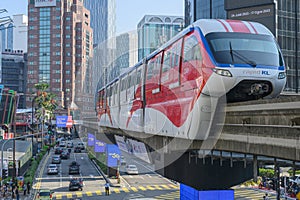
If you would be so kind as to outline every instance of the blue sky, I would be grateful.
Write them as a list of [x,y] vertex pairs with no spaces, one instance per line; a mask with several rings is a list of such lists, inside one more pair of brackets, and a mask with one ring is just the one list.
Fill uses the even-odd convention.
[[[117,34],[133,30],[135,30],[138,22],[143,18],[143,16],[147,14],[161,15],[184,16],[184,0],[116,0],[116,16]],[[27,14],[27,4],[28,0],[0,0],[0,9],[6,9],[9,13],[2,13],[0,16],[1,17],[8,15],[11,16],[15,14]]]

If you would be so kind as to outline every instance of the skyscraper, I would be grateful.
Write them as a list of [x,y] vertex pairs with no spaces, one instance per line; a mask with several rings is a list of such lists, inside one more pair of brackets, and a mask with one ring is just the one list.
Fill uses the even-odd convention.
[[[85,7],[89,10],[90,10],[91,16],[91,26],[93,30],[94,34],[94,44],[99,44],[107,40],[107,39],[115,37],[116,31],[115,23],[116,19],[116,12],[115,14],[116,5],[115,0],[85,0],[84,3]],[[108,46],[108,48],[114,48],[114,46]]]
[[[56,99],[59,105],[65,108],[70,108],[74,103],[83,111],[89,109],[85,109],[85,102],[87,102],[85,93],[89,87],[88,81],[90,78],[90,73],[86,73],[89,69],[89,61],[92,56],[92,40],[93,36],[90,24],[90,13],[83,5],[82,0],[65,0],[49,1],[29,0],[28,11],[29,18],[28,31],[28,88],[27,93],[31,94],[35,92],[34,85],[41,82],[49,83],[51,92],[57,95]],[[31,103],[31,98],[27,96],[27,104]]]

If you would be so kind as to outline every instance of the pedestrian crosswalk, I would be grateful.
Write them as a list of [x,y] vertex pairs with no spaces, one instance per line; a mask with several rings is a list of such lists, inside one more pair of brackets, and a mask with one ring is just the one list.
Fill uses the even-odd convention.
[[[110,191],[111,194],[115,193],[116,194],[134,192],[144,191],[163,190],[176,190],[175,192],[171,192],[170,196],[178,195],[179,197],[179,186],[171,184],[165,184],[161,185],[149,185],[143,186],[129,187],[111,188]],[[89,197],[94,196],[98,196],[105,195],[105,191],[103,190],[97,190],[95,191],[83,191],[71,192],[59,194],[54,194],[54,198],[57,199],[61,199],[66,198],[70,199],[71,198],[78,198],[86,196]],[[159,198],[162,199],[167,199],[169,198]],[[174,199],[175,198],[171,198],[169,199]]]
[[157,196],[153,197],[156,199],[165,200],[179,200],[180,198],[180,191],[178,191],[180,190],[164,194]]

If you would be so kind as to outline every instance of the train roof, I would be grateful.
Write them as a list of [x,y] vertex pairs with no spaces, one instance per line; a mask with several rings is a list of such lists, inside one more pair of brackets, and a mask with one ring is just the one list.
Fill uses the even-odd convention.
[[255,22],[246,21],[234,20],[214,19],[201,19],[193,23],[193,26],[198,27],[199,27],[202,32],[204,36],[212,32],[236,32],[245,33],[256,34],[269,35],[274,37],[271,31],[263,25],[259,23]]

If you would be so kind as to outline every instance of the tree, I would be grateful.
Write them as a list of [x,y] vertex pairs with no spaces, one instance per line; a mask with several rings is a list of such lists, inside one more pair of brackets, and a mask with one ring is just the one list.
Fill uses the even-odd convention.
[[37,96],[35,99],[35,101],[37,109],[35,115],[36,117],[40,122],[41,118],[44,122],[45,120],[47,121],[52,119],[54,115],[54,111],[57,107],[57,104],[55,100],[56,95],[50,92],[47,92],[49,85],[48,83],[38,83],[34,85],[37,91]]

